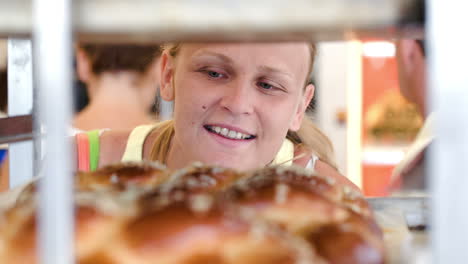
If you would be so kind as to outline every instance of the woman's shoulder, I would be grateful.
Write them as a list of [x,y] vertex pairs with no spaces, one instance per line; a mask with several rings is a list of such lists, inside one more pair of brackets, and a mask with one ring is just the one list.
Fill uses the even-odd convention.
[[339,183],[345,186],[348,186],[352,188],[357,191],[361,192],[360,188],[357,186],[351,181],[346,177],[339,172],[338,170],[326,163],[320,160],[317,160],[315,164],[314,170],[320,175],[333,178]]
[[[164,122],[156,123],[138,126],[132,129],[122,130],[112,130],[104,132],[101,136],[101,155],[99,165],[101,167],[110,164],[119,162],[123,160],[123,158],[131,154],[135,156],[134,151],[138,152],[138,160],[148,159],[155,139],[160,132],[157,128]],[[135,157],[134,157],[130,159],[135,161]]]
[[296,146],[294,156],[295,156],[294,163],[295,165],[300,166],[306,168],[311,164],[313,165],[309,169],[313,169],[316,173],[325,177],[329,177],[334,179],[341,184],[348,186],[360,192],[362,191],[352,182],[348,178],[343,175],[336,169],[332,166],[322,161],[317,157],[304,149],[305,148],[297,147]]
[[127,130],[113,130],[105,131],[101,134],[100,139],[100,148],[99,167],[100,167],[115,163],[120,162],[123,155],[125,151],[127,143],[129,136],[132,131],[131,129]]

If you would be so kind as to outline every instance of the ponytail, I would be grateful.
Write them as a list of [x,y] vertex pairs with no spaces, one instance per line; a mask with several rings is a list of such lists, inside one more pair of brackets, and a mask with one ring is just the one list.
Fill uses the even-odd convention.
[[303,147],[318,157],[322,161],[326,163],[336,169],[337,168],[336,163],[334,157],[334,153],[332,144],[328,137],[315,125],[309,117],[305,116],[303,120],[300,128],[297,132],[289,131],[286,137],[297,147]]
[[167,158],[168,153],[172,138],[174,134],[174,120],[168,120],[160,123],[157,129],[158,133],[152,147],[150,155],[150,159],[153,161],[158,161],[162,163],[162,164],[166,164]]

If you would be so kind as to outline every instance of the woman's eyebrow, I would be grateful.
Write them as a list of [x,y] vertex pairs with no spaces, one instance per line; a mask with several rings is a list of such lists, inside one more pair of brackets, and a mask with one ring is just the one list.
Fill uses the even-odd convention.
[[193,55],[193,57],[197,58],[198,57],[206,57],[204,56],[214,57],[218,59],[227,64],[232,64],[233,62],[233,60],[227,56],[223,54],[211,51],[205,50],[200,50]]

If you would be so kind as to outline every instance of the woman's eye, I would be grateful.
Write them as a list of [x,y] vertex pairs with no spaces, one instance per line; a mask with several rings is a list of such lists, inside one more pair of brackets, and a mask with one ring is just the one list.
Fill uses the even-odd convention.
[[210,77],[214,78],[218,78],[223,77],[223,74],[213,71],[207,71],[207,73]]
[[270,90],[274,88],[275,87],[269,84],[264,82],[260,82],[259,85],[261,88],[268,90]]

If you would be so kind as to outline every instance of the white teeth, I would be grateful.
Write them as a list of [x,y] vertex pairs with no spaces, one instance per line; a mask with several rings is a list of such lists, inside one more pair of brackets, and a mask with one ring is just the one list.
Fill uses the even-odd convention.
[[228,138],[235,139],[244,139],[249,138],[252,136],[245,134],[241,133],[236,131],[230,130],[226,128],[222,128],[217,126],[212,126],[211,129],[211,131],[221,135]]
[[235,131],[230,130],[228,136],[230,138],[236,138],[237,134]]

